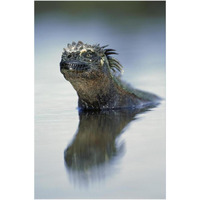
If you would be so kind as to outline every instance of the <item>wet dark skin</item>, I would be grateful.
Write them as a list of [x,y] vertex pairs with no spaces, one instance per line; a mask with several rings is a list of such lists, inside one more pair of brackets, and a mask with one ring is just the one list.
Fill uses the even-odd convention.
[[153,94],[136,89],[132,88],[122,81],[118,76],[122,69],[123,68],[119,61],[112,57],[115,54],[117,54],[114,49],[107,49],[107,45],[102,47],[99,45],[88,45],[80,41],[77,43],[73,42],[72,44],[68,44],[68,46],[63,52],[60,64],[60,72],[64,75],[65,79],[69,81],[72,85],[76,91],[79,98],[78,102],[78,106],[80,110],[103,110],[122,109],[127,108],[138,109],[147,107],[157,105],[161,99],[157,96]]

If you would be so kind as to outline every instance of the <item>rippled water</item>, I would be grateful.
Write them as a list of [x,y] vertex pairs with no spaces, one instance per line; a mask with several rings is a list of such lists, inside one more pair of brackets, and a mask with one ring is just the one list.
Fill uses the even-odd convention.
[[81,40],[88,43],[99,43],[103,45],[108,44],[119,52],[118,58],[124,66],[124,71],[123,79],[135,87],[141,89],[152,92],[165,98],[165,26],[164,19],[159,17],[129,17],[127,24],[109,24],[102,18],[74,19],[68,14],[62,15],[55,12],[48,13],[38,15],[35,24],[35,195],[35,199],[70,198],[159,198],[165,198],[165,99],[155,108],[132,112],[128,110],[103,112],[99,113],[93,112],[79,114],[77,108],[77,94],[70,84],[65,80],[59,70],[59,64],[62,50],[68,42]]

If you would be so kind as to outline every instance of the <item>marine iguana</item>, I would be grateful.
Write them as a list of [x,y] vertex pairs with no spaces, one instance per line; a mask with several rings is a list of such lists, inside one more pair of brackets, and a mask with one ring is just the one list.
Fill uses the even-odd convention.
[[67,45],[62,54],[60,65],[60,72],[64,75],[65,79],[69,81],[77,92],[79,98],[78,103],[78,107],[82,110],[108,110],[112,109],[135,108],[141,108],[150,106],[158,104],[160,98],[153,94],[132,88],[127,84],[121,80],[117,74],[122,72],[123,67],[118,60],[111,55],[117,54],[114,49],[106,48],[109,45],[101,46],[99,44],[93,45],[85,44],[79,40],[77,43],[73,42]]

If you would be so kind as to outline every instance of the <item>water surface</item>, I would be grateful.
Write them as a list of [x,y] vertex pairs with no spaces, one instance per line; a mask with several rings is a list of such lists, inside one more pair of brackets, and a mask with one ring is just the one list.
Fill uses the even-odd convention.
[[79,114],[77,108],[77,94],[70,84],[65,80],[59,70],[59,66],[62,50],[68,42],[81,40],[90,44],[99,43],[103,45],[108,44],[119,52],[117,59],[121,61],[124,67],[123,79],[135,87],[141,89],[152,92],[165,98],[165,20],[163,16],[145,15],[123,15],[123,19],[99,13],[90,15],[83,12],[75,15],[69,12],[62,13],[55,7],[54,11],[42,9],[36,14],[35,29],[35,199],[82,198],[139,198],[160,199],[165,198],[165,101],[156,107],[140,111],[112,111],[100,113],[92,112]]

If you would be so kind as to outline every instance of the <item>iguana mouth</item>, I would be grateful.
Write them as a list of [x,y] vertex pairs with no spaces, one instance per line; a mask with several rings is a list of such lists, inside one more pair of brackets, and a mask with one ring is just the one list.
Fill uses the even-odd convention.
[[61,72],[63,70],[65,70],[73,72],[82,72],[86,71],[90,68],[87,64],[83,62],[73,61],[61,61],[60,64],[60,68]]

